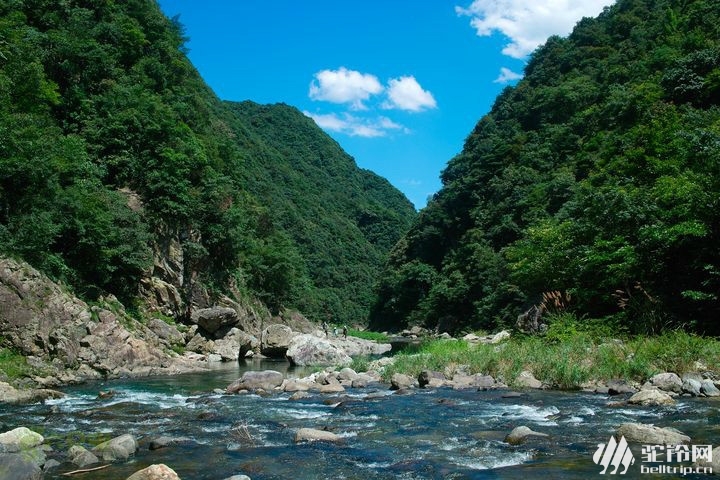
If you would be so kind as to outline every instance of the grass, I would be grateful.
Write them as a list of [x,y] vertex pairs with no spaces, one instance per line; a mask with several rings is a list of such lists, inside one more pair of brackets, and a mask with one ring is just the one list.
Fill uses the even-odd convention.
[[387,381],[395,373],[404,373],[415,377],[424,369],[439,371],[451,377],[458,369],[468,373],[488,374],[511,385],[521,370],[529,370],[536,378],[557,389],[579,389],[585,382],[609,380],[617,378],[640,382],[646,381],[650,376],[663,371],[682,373],[698,370],[696,362],[709,366],[720,364],[720,341],[690,334],[680,331],[672,331],[659,336],[628,338],[622,341],[597,338],[578,332],[559,341],[542,337],[529,337],[517,336],[504,343],[496,345],[481,344],[473,345],[461,340],[434,340],[421,345],[413,352],[404,352],[396,355],[394,364],[386,368],[383,375]]
[[375,341],[381,343],[385,343],[389,342],[389,337],[382,333],[369,331],[365,331],[352,329],[348,329],[348,335],[367,340]]
[[32,369],[27,363],[25,357],[18,353],[6,348],[0,348],[0,371],[6,379],[11,380],[19,379],[28,375],[31,373]]

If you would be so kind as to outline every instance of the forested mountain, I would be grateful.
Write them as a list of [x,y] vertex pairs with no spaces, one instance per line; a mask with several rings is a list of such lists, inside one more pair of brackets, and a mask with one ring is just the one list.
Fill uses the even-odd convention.
[[378,328],[397,328],[414,323],[449,331],[510,325],[529,306],[542,304],[544,292],[554,296],[552,302],[581,318],[595,318],[639,333],[680,326],[707,333],[720,333],[720,247],[720,2],[709,0],[619,0],[596,18],[584,18],[567,38],[552,37],[529,58],[523,81],[505,89],[468,137],[461,153],[451,160],[442,174],[443,186],[390,255],[371,322]]
[[153,252],[169,238],[178,240],[182,262],[178,288],[189,301],[198,285],[213,295],[231,290],[262,299],[273,311],[286,307],[300,309],[312,318],[356,322],[367,317],[373,282],[388,251],[416,215],[409,201],[383,179],[356,166],[352,158],[299,111],[283,105],[265,106],[221,102],[208,88],[185,56],[182,26],[162,14],[156,2],[149,0],[108,1],[104,0],[11,0],[0,3],[0,253],[21,257],[89,300],[111,292],[130,307],[136,300],[140,280],[153,273]]

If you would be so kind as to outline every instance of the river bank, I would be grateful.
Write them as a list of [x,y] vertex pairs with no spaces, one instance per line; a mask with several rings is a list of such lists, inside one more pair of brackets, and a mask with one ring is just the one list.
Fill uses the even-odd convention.
[[[531,389],[521,390],[435,387],[392,389],[380,380],[354,384],[341,369],[299,369],[286,362],[256,360],[243,365],[223,364],[208,372],[137,379],[119,379],[66,387],[63,398],[27,405],[0,405],[0,423],[7,429],[24,426],[44,436],[45,480],[67,478],[61,474],[80,468],[69,454],[75,445],[96,454],[100,461],[83,467],[109,466],[88,475],[97,480],[123,480],[153,464],[167,464],[184,480],[220,480],[243,474],[255,480],[288,478],[307,479],[341,478],[388,479],[458,479],[551,477],[561,479],[588,478],[602,469],[592,461],[593,453],[625,424],[673,427],[683,432],[693,444],[717,444],[718,403],[715,399],[677,397],[674,405],[609,405],[630,394],[611,395]],[[227,387],[251,372],[279,371],[281,377],[279,386],[236,394],[225,394]],[[99,444],[129,435],[134,441],[123,458],[104,461]],[[315,388],[299,393],[285,390],[288,385],[301,383],[313,378],[315,383],[344,384],[343,390],[326,394]],[[640,478],[640,445],[632,442],[637,462],[625,477]],[[537,433],[513,443],[509,435],[521,426]],[[312,442],[306,435],[308,430],[327,433],[327,439]]]

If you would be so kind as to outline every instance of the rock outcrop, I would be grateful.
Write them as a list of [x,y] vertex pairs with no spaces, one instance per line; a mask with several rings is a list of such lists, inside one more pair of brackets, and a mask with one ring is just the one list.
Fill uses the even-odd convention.
[[147,327],[125,313],[120,303],[112,296],[101,300],[101,306],[91,306],[80,300],[27,264],[6,258],[0,258],[0,326],[6,345],[26,356],[39,358],[45,363],[44,369],[66,380],[166,373],[176,373],[198,369],[199,365],[176,355],[161,346],[159,336]]
[[338,435],[328,431],[310,428],[301,428],[296,432],[295,437],[295,442],[312,441],[317,441],[338,442],[343,438]]
[[309,366],[313,365],[322,366],[346,366],[352,363],[352,358],[339,347],[335,344],[325,339],[320,338],[311,334],[301,334],[292,338],[287,349],[286,354],[291,363],[301,366]]
[[249,371],[244,373],[242,377],[231,384],[226,389],[226,393],[236,393],[243,390],[254,391],[258,390],[271,391],[278,387],[283,383],[284,377],[282,373],[271,370],[263,371]]
[[261,341],[261,353],[266,356],[273,358],[285,358],[286,353],[290,345],[291,340],[298,334],[292,330],[289,326],[281,324],[272,324],[263,330]]
[[616,438],[620,438],[624,436],[628,442],[645,444],[670,445],[689,444],[691,440],[690,437],[675,429],[671,428],[664,428],[638,423],[625,423],[620,426],[617,431]]

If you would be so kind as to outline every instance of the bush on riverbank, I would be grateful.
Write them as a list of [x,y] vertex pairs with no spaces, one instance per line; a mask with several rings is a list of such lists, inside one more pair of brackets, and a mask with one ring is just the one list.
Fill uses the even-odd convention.
[[416,376],[425,369],[443,372],[449,376],[462,367],[469,374],[477,373],[488,374],[510,385],[522,370],[528,370],[544,383],[560,389],[577,389],[584,383],[595,380],[607,380],[619,378],[639,382],[643,382],[656,373],[667,371],[681,373],[699,370],[698,362],[706,366],[720,364],[720,341],[678,331],[672,331],[656,337],[635,337],[623,339],[602,339],[580,331],[575,335],[566,335],[560,340],[553,336],[539,337],[515,336],[505,343],[497,345],[485,344],[471,344],[462,340],[431,340],[411,351],[396,354],[394,364],[386,368],[383,376],[387,381],[395,372]]

